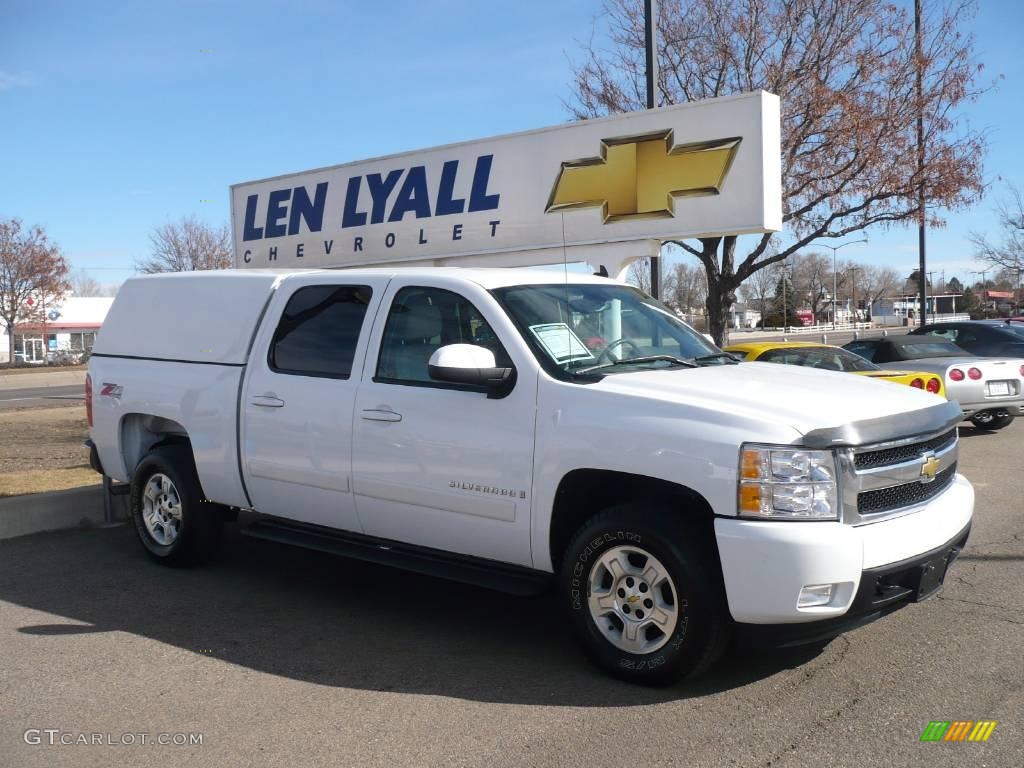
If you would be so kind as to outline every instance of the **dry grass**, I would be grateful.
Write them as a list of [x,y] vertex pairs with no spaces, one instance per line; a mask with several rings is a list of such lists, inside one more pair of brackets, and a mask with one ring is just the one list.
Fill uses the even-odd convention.
[[0,474],[0,497],[54,491],[99,484],[102,478],[91,467],[81,467]]
[[56,372],[87,371],[87,364],[62,366],[52,365],[47,366],[39,365],[29,365],[13,367],[4,364],[0,366],[0,375],[6,376],[11,375],[38,373],[43,373],[51,371]]
[[84,406],[76,405],[41,409],[0,411],[0,496],[58,490],[97,483],[101,479],[88,465],[88,452],[83,444],[88,432]]

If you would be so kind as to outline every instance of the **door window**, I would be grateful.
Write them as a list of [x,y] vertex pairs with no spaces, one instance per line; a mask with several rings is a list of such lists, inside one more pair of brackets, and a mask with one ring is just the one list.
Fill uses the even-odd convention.
[[298,289],[289,299],[275,332],[269,351],[269,366],[275,372],[296,375],[346,379],[350,377],[353,359],[363,323],[373,291],[367,286],[316,285]]
[[398,292],[389,311],[381,346],[375,380],[387,383],[426,384],[439,387],[462,389],[462,385],[437,383],[429,376],[428,363],[433,352],[443,346],[460,343],[485,347],[493,352],[498,367],[513,367],[509,357],[492,329],[476,308],[462,296],[444,289],[425,287],[405,287]]

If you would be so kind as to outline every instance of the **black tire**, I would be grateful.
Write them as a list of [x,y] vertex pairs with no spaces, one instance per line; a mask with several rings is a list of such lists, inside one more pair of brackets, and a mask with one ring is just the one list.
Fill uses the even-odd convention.
[[[196,472],[190,445],[174,444],[155,448],[139,464],[132,479],[130,497],[130,511],[139,538],[149,555],[159,562],[171,566],[186,566],[210,560],[219,549],[223,530],[223,515],[219,506],[205,500]],[[144,494],[150,481],[158,474],[169,478],[176,493],[180,511],[180,520],[175,527],[178,533],[168,545],[157,540],[144,519]]]
[[1014,421],[1015,416],[1010,414],[1004,413],[1001,415],[989,415],[986,411],[975,415],[971,419],[972,424],[978,429],[986,431],[994,431],[999,430],[1007,426]]
[[[670,685],[684,678],[694,678],[706,672],[719,660],[729,644],[732,624],[728,614],[717,551],[712,532],[684,521],[685,511],[657,505],[622,504],[598,513],[581,527],[568,545],[561,565],[559,584],[572,627],[591,661],[611,675],[633,683],[652,686]],[[676,626],[668,634],[655,629],[658,635],[653,641],[664,643],[649,652],[633,653],[616,646],[598,626],[589,606],[592,574],[596,577],[595,565],[603,555],[621,547],[640,550],[655,558],[667,570],[678,601]],[[608,631],[623,624],[622,613],[628,606],[623,605],[615,616],[609,616]]]

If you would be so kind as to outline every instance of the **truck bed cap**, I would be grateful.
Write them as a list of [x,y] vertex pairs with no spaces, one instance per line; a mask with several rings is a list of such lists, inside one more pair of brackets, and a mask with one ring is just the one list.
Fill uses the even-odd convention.
[[231,270],[166,274],[131,278],[122,285],[100,331],[93,349],[95,355],[135,357],[231,365],[244,364],[259,317],[275,286],[285,273],[270,271],[241,271]]

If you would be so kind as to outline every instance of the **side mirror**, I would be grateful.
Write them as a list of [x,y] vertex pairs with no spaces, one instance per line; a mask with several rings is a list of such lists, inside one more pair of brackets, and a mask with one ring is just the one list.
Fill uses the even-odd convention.
[[486,348],[469,344],[450,344],[437,349],[431,356],[428,363],[428,373],[433,380],[442,382],[476,386],[489,390],[493,396],[502,396],[510,391],[514,381],[514,369],[497,367],[494,353]]

